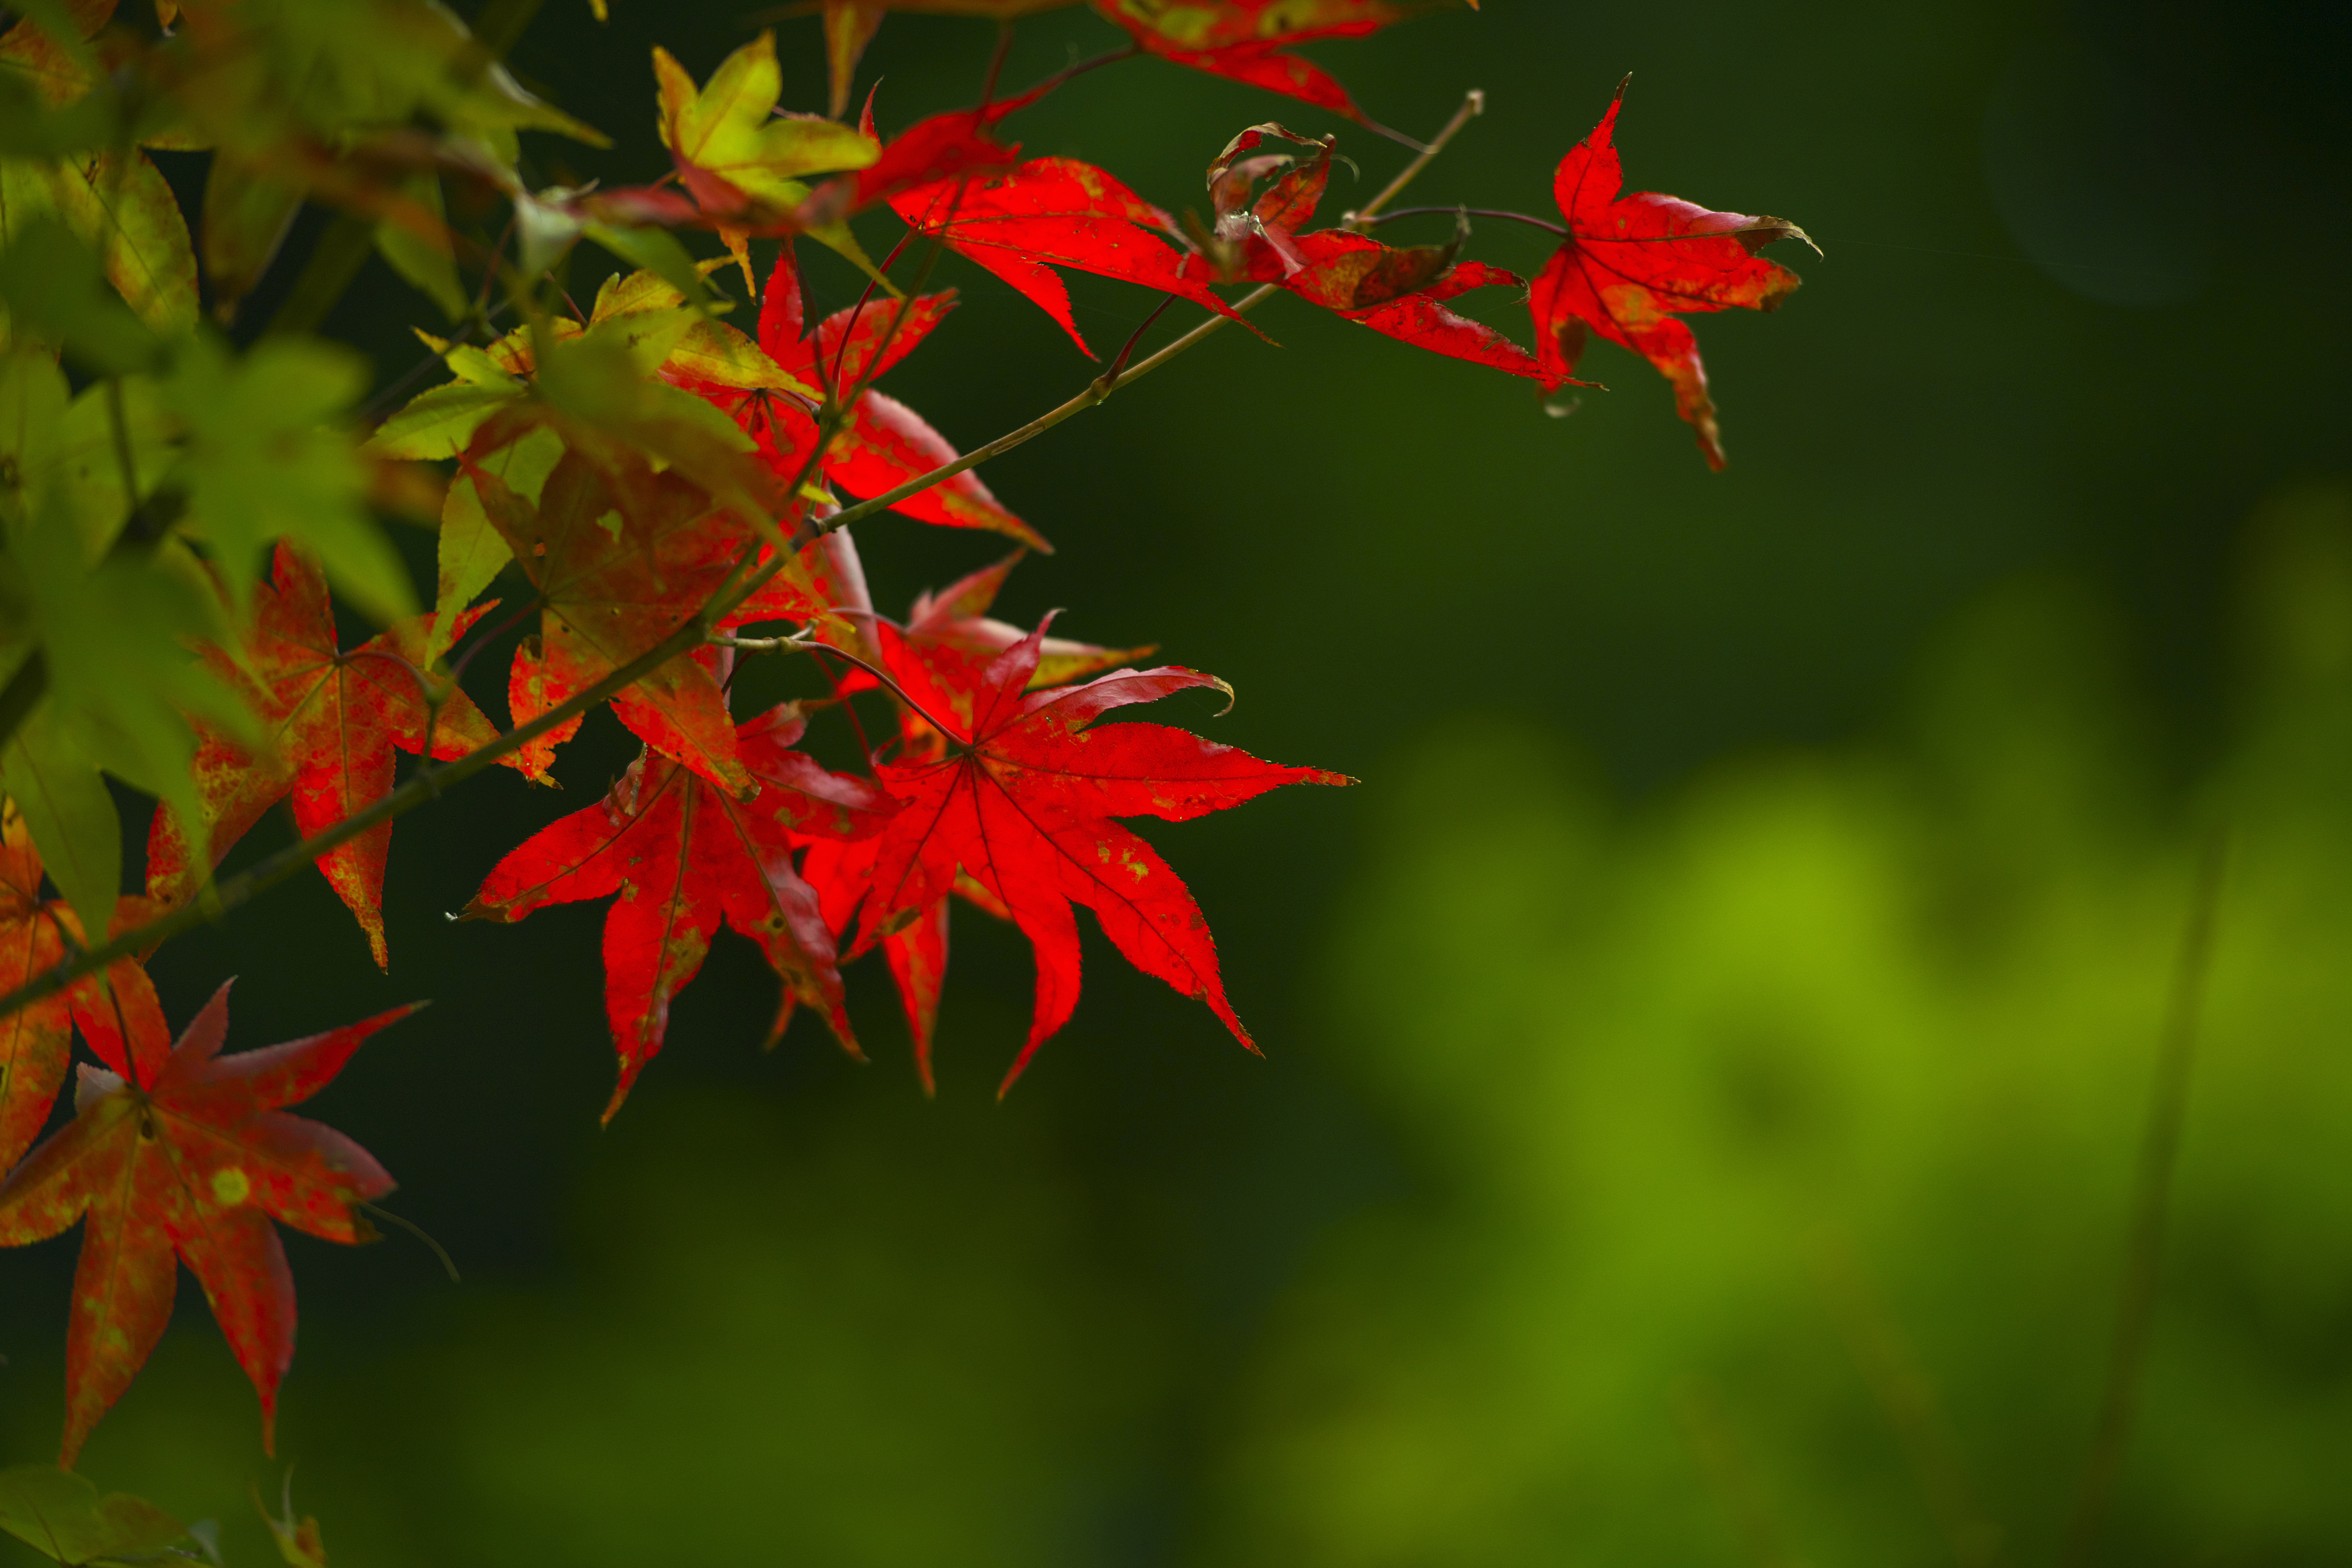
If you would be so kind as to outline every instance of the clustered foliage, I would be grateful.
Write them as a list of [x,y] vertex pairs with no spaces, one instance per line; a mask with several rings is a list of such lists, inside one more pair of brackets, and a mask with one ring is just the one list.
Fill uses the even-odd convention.
[[[642,186],[532,187],[518,133],[604,139],[516,85],[486,39],[427,0],[158,0],[153,16],[116,16],[114,0],[41,0],[0,39],[0,510],[5,510],[0,986],[0,1245],[38,1242],[81,1221],[62,1463],[128,1385],[166,1322],[179,1259],[191,1267],[269,1415],[293,1349],[294,1297],[273,1220],[350,1243],[391,1179],[348,1140],[287,1113],[403,1009],[292,1044],[223,1057],[226,989],[173,1041],[142,963],[161,941],[315,863],[388,963],[381,902],[394,817],[490,764],[546,783],[558,749],[604,704],[644,747],[605,798],[553,822],[492,867],[467,915],[511,922],[551,903],[611,898],[603,950],[621,1105],[721,922],[755,941],[782,982],[771,1040],[803,1005],[856,1053],[839,965],[879,948],[902,995],[927,1086],[954,897],[1022,930],[1037,959],[1034,1020],[1006,1087],[1078,1001],[1078,905],[1137,967],[1203,1001],[1246,1047],[1202,916],[1178,876],[1120,818],[1191,819],[1288,783],[1347,783],[1107,712],[1222,680],[990,617],[1015,555],[889,617],[872,604],[847,524],[881,512],[1051,547],[969,469],[1084,409],[1280,291],[1416,347],[1559,390],[1596,333],[1657,365],[1712,465],[1722,449],[1687,312],[1774,306],[1798,280],[1756,252],[1794,226],[1620,189],[1615,103],[1558,167],[1559,206],[1560,249],[1534,283],[1464,255],[1467,214],[1390,204],[1480,105],[1475,94],[1430,148],[1379,128],[1297,44],[1368,35],[1425,7],[1376,0],[1092,0],[1128,43],[1015,94],[998,92],[999,47],[979,103],[881,133],[875,95],[847,118],[860,53],[893,8],[1012,19],[1058,0],[824,0],[829,113],[782,113],[774,38],[761,34],[700,83],[660,49],[652,61],[669,172]],[[1022,158],[1005,122],[1076,74],[1145,55],[1284,93],[1414,147],[1419,155],[1370,203],[1317,228],[1338,142],[1268,122],[1244,129],[1206,166],[1207,212],[1176,218],[1076,158]],[[942,328],[955,294],[922,289],[943,250],[969,258],[1038,305],[1087,355],[1061,271],[1097,273],[1162,296],[1100,375],[1068,403],[966,457],[875,382]],[[426,342],[452,377],[363,430],[364,368],[310,331],[371,243],[455,323]],[[340,211],[268,331],[240,353],[227,335],[304,202]],[[735,661],[767,653],[814,660],[833,695],[739,717],[730,707]],[[802,237],[838,252],[871,280],[856,306],[809,321],[794,248]],[[156,799],[142,893],[126,896],[109,776]],[[535,616],[508,674],[506,731],[458,685],[476,652]],[[281,799],[303,843],[216,884],[222,856]],[[422,604],[376,514],[438,529],[438,584]],[[864,773],[829,772],[799,747],[808,724],[838,712],[856,727]],[[1448,305],[1478,289],[1524,290],[1534,348]],[[624,263],[581,310],[550,274],[584,240]],[[210,151],[202,206],[185,216],[146,148]],[[1455,219],[1447,243],[1392,247],[1370,231],[1414,214]],[[87,1046],[71,1121],[36,1146],[63,1089],[74,1031]],[[1206,317],[1140,360],[1147,330],[1179,305]],[[383,629],[341,647],[334,595]],[[518,27],[531,7],[501,2],[484,31]],[[877,263],[863,240],[895,218],[896,244]],[[756,330],[729,324],[738,281]]]

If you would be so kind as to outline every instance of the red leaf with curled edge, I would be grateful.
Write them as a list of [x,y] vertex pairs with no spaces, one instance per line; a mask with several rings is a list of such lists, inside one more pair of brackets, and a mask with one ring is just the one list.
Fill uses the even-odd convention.
[[961,660],[893,659],[903,684],[962,688],[969,719],[932,710],[924,717],[942,732],[935,754],[909,753],[879,768],[882,782],[905,804],[879,837],[860,920],[859,950],[927,910],[967,876],[983,896],[1002,905],[1033,944],[1038,965],[1037,1002],[1027,1042],[1003,1083],[1008,1089],[1041,1043],[1066,1023],[1077,1000],[1079,948],[1072,904],[1086,904],[1129,962],[1207,1004],[1245,1047],[1252,1045],[1225,996],[1209,930],[1189,891],[1150,846],[1113,819],[1149,815],[1177,822],[1229,807],[1285,784],[1351,782],[1320,770],[1279,766],[1165,726],[1133,723],[1088,728],[1105,711],[1196,688],[1229,690],[1213,677],[1172,667],[1110,674],[1086,684],[1028,693],[1045,640],[1045,625],[973,675]]
[[[1310,139],[1275,122],[1265,122],[1238,132],[1209,167],[1207,179],[1215,223],[1213,237],[1222,280],[1233,280],[1238,274],[1234,250],[1255,237],[1263,241],[1280,259],[1286,275],[1306,265],[1291,239],[1310,220],[1326,189],[1336,136]],[[1302,163],[1296,155],[1277,153],[1242,157],[1276,139],[1316,148],[1315,154]],[[1258,180],[1269,178],[1274,182],[1262,195],[1254,195]]]
[[[1270,121],[1246,130],[1233,139],[1208,169],[1208,183],[1217,216],[1214,257],[1190,258],[1189,267],[1202,277],[1214,265],[1224,269],[1219,280],[1271,282],[1361,325],[1432,352],[1533,378],[1539,373],[1537,358],[1500,331],[1444,308],[1444,301],[1481,287],[1525,287],[1519,276],[1482,262],[1454,262],[1460,241],[1443,247],[1391,247],[1354,231],[1334,228],[1301,234],[1325,191],[1335,139],[1308,139]],[[1303,161],[1283,153],[1242,157],[1277,138],[1317,148]],[[1271,177],[1273,183],[1252,199],[1257,181]]]
[[793,747],[805,726],[788,703],[740,726],[736,749],[757,791],[739,800],[656,752],[646,752],[603,801],[551,825],[500,860],[462,917],[514,922],[548,905],[619,895],[607,912],[604,940],[607,1012],[620,1063],[620,1078],[604,1116],[616,1112],[643,1067],[663,1047],[671,1000],[697,973],[721,921],[757,942],[784,986],[769,1044],[780,1037],[797,1001],[815,1008],[850,1054],[859,1054],[846,1013],[834,941],[814,892],[793,869],[794,836],[842,838],[872,836],[898,804],[867,782],[829,773]]
[[[1363,37],[1432,7],[1391,0],[1225,0],[1212,5],[1191,0],[1091,0],[1094,9],[1121,27],[1147,52],[1186,67],[1292,97],[1369,125],[1372,124],[1339,83],[1314,62],[1289,51],[1295,45],[1327,39]],[[1475,10],[1478,0],[1465,0]]]
[[[215,866],[269,807],[290,794],[296,828],[307,839],[376,803],[393,791],[395,750],[419,753],[430,724],[435,759],[454,760],[493,742],[499,733],[460,689],[431,674],[425,647],[432,616],[405,618],[354,649],[341,650],[326,580],[316,558],[282,541],[276,548],[271,585],[257,589],[252,624],[236,658],[217,647],[205,647],[202,657],[216,677],[244,693],[272,741],[272,754],[257,757],[198,721],[194,783]],[[358,921],[380,968],[388,964],[388,952],[381,906],[392,828],[388,821],[325,854],[316,864]],[[148,846],[147,893],[167,910],[183,904],[205,885],[212,866],[196,864],[175,814],[162,808],[153,816]],[[494,602],[459,613],[451,636],[462,635]],[[427,688],[443,699],[436,721],[428,712]]]
[[1548,391],[1571,381],[1590,331],[1644,356],[1672,383],[1680,416],[1694,426],[1702,452],[1713,469],[1725,466],[1717,423],[1695,335],[1677,315],[1736,308],[1774,310],[1801,281],[1791,270],[1754,254],[1768,243],[1790,237],[1813,245],[1801,228],[1781,219],[1709,210],[1655,192],[1622,196],[1622,163],[1611,138],[1627,84],[1622,81],[1598,127],[1566,155],[1556,173],[1555,194],[1570,235],[1534,283],[1530,300],[1543,381]]
[[69,1468],[91,1429],[133,1380],[170,1320],[179,1259],[187,1262],[263,1405],[265,1449],[273,1448],[277,1390],[292,1359],[297,1312],[290,1272],[272,1219],[328,1240],[354,1244],[373,1238],[352,1206],[389,1193],[393,1181],[359,1145],[321,1124],[281,1112],[327,1085],[367,1037],[416,1010],[414,1005],[289,1044],[220,1057],[227,1025],[226,984],[173,1045],[143,971],[133,966],[113,983],[117,994],[137,994],[126,1015],[138,1019],[131,1075],[83,1066],[74,1121],[35,1150],[0,1186],[0,1246],[27,1245],[86,1222],[68,1341],[68,1413],[60,1464]]
[[1445,266],[1426,281],[1419,281],[1430,247],[1401,251],[1362,236],[1335,228],[1299,236],[1292,242],[1305,263],[1298,269],[1265,279],[1356,322],[1417,347],[1529,378],[1539,374],[1537,358],[1500,331],[1446,309],[1443,302],[1480,287],[1525,288],[1525,280],[1512,272],[1474,260]]
[[[759,345],[783,371],[814,385],[845,390],[872,381],[910,353],[955,306],[953,290],[898,301],[868,301],[827,317],[812,334],[803,335],[800,285],[791,240],[786,240],[762,296]],[[826,455],[821,474],[860,498],[879,495],[956,458],[957,450],[908,405],[870,388],[860,396]],[[797,398],[773,391],[696,388],[742,423],[773,469],[788,481],[800,472],[816,438],[817,423]],[[898,503],[892,510],[934,524],[999,531],[1048,552],[1052,548],[1032,527],[1004,508],[976,473],[969,470]]]
[[997,178],[940,182],[891,198],[891,209],[920,234],[939,236],[951,248],[992,273],[1045,310],[1090,358],[1096,357],[1075,324],[1066,285],[1054,268],[1066,267],[1169,292],[1224,316],[1241,319],[1186,262],[1189,255],[1171,240],[1176,233],[1171,218],[1101,169],[1072,158],[1030,160]]

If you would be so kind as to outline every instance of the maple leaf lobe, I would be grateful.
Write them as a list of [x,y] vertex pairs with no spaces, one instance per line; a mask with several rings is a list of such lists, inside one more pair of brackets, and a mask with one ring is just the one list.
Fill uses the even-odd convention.
[[[371,1237],[352,1208],[392,1190],[392,1180],[363,1149],[324,1125],[283,1112],[330,1082],[366,1037],[416,1010],[417,1004],[287,1044],[222,1058],[228,987],[225,984],[175,1043],[141,1039],[130,1050],[131,1076],[84,1066],[73,1121],[41,1144],[0,1185],[0,1246],[37,1242],[82,1220],[85,1232],[68,1340],[68,1417],[60,1460],[68,1468],[91,1429],[128,1386],[168,1323],[180,1261],[189,1265],[263,1406],[265,1448],[273,1445],[277,1390],[293,1357],[295,1307],[291,1275],[273,1220],[330,1240],[353,1244]],[[162,1030],[160,1007],[128,1012],[148,1034]],[[153,995],[143,971],[132,967],[115,985]]]
[[1679,315],[1737,308],[1773,311],[1801,281],[1793,271],[1756,254],[1764,245],[1790,237],[1812,246],[1801,227],[1780,218],[1712,210],[1655,192],[1622,196],[1622,173],[1612,133],[1627,85],[1622,81],[1597,128],[1566,154],[1555,174],[1555,196],[1570,234],[1535,281],[1529,294],[1541,379],[1548,393],[1570,383],[1589,334],[1597,333],[1647,358],[1673,385],[1679,414],[1692,426],[1710,468],[1725,466],[1719,429],[1696,336]]

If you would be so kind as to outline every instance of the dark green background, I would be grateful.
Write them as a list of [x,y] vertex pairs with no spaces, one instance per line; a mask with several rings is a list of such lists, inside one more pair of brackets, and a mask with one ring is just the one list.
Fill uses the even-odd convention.
[[[2352,1457],[2352,1001],[2341,690],[2352,582],[2345,574],[2346,30],[2340,12],[2288,6],[1567,6],[1503,0],[1318,52],[1381,120],[1427,134],[1471,86],[1490,102],[1412,199],[1547,212],[1551,167],[1633,72],[1618,136],[1631,184],[1801,222],[1828,252],[1780,315],[1698,321],[1733,463],[1710,475],[1649,369],[1604,345],[1574,414],[1548,419],[1526,386],[1277,301],[1259,317],[1279,349],[1233,331],[987,470],[990,486],[1060,546],[1015,574],[1003,610],[1222,674],[1240,703],[1172,700],[1162,719],[1361,780],[1151,834],[1199,895],[1263,1062],[1088,934],[1087,999],[1004,1105],[991,1091],[1020,1041],[1032,972],[1017,936],[960,915],[934,1102],[921,1098],[878,965],[851,982],[872,1066],[847,1063],[807,1021],[761,1058],[773,982],[731,937],[675,1009],[668,1046],[611,1130],[593,907],[499,929],[447,925],[499,853],[600,790],[629,753],[604,717],[563,755],[560,796],[501,771],[398,826],[387,900],[394,967],[383,977],[322,881],[306,878],[154,963],[175,1021],[236,973],[235,1040],[261,1045],[422,995],[435,1009],[373,1044],[315,1106],[402,1178],[394,1205],[457,1256],[460,1289],[408,1238],[352,1253],[291,1238],[304,1320],[278,1444],[340,1563],[1438,1563],[1953,1561],[1853,1352],[1884,1330],[1931,1385],[2008,1562],[2049,1560],[2087,1440],[2121,1254],[2126,1182],[2194,844],[2224,817],[2240,844],[2182,1225],[2110,1561],[2316,1564],[2352,1553],[2340,1479]],[[89,1474],[227,1523],[232,1562],[264,1560],[243,1489],[276,1489],[242,1382],[189,1284],[171,1338],[88,1449]],[[1178,211],[1232,132],[1265,117],[1340,136],[1370,194],[1406,154],[1303,107],[1146,60],[1087,76],[1013,123],[1030,153],[1084,155]],[[518,71],[619,142],[611,154],[541,142],[536,180],[658,174],[646,48],[667,45],[699,79],[750,31],[726,5],[616,0],[608,27],[555,0],[514,51]],[[954,260],[965,304],[887,387],[969,445],[1055,405],[1097,373],[1030,304]],[[6,1259],[0,1426],[18,1459],[53,1442],[71,1243]],[[986,24],[894,16],[867,59],[886,131],[977,94]],[[858,537],[886,608],[995,556],[994,542],[881,519]],[[373,262],[329,325],[397,377],[433,310]],[[1005,78],[1022,84],[1117,38],[1082,10],[1023,22]],[[1108,353],[1152,301],[1081,279],[1079,321]],[[780,24],[789,105],[823,101],[814,23]],[[1473,253],[1532,274],[1547,237],[1483,223]],[[845,304],[852,278],[818,258],[812,289]],[[470,680],[498,712],[496,659]]]

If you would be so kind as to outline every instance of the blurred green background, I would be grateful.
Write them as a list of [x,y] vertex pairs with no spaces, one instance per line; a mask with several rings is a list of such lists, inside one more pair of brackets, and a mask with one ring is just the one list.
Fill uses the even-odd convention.
[[[991,486],[1061,546],[1017,573],[1004,609],[1224,675],[1242,693],[1216,738],[1363,778],[1151,835],[1200,895],[1265,1061],[1090,936],[1086,1002],[1003,1106],[991,1094],[1022,1035],[1032,971],[1013,932],[961,920],[934,1102],[920,1096],[879,966],[852,978],[872,1066],[849,1063],[807,1022],[761,1058],[773,984],[746,943],[723,941],[621,1118],[597,1129],[610,1079],[591,906],[500,930],[445,923],[506,847],[600,791],[628,750],[602,718],[564,756],[559,796],[500,773],[397,830],[389,977],[317,879],[163,952],[154,969],[175,1020],[238,973],[233,1041],[266,1044],[423,994],[436,1008],[373,1045],[316,1104],[402,1178],[393,1206],[448,1245],[464,1287],[405,1237],[354,1252],[291,1238],[304,1323],[274,1464],[260,1454],[252,1400],[192,1284],[154,1363],[88,1447],[88,1474],[224,1524],[232,1563],[269,1556],[245,1495],[289,1464],[339,1564],[1679,1564],[2053,1562],[2090,1441],[2126,1257],[2132,1177],[2200,846],[2225,826],[2233,847],[2138,1417],[2097,1561],[2313,1565],[2352,1561],[2352,455],[2346,450],[2347,12],[2319,5],[1572,6],[1500,0],[1318,52],[1381,119],[1426,134],[1472,86],[1491,103],[1414,197],[1545,212],[1552,164],[1634,72],[1619,134],[1631,184],[1801,222],[1828,251],[1779,317],[1700,320],[1733,466],[1709,475],[1651,372],[1605,346],[1587,364],[1614,389],[1548,419],[1524,387],[1278,302],[1262,317],[1278,349],[1234,331],[988,470]],[[1144,61],[1084,78],[1015,123],[1030,152],[1083,154],[1180,211],[1228,135],[1262,118],[1341,134],[1370,192],[1404,153],[1297,105]],[[553,3],[515,51],[519,72],[620,141],[610,155],[541,145],[541,179],[657,174],[647,47],[667,44],[699,78],[751,30],[729,4]],[[1059,402],[1095,373],[1041,314],[973,268],[948,264],[965,305],[889,386],[967,445]],[[15,1460],[52,1451],[72,1243],[0,1259],[0,1439]],[[987,25],[894,16],[867,60],[886,130],[976,94]],[[886,606],[994,557],[992,542],[883,519],[860,542]],[[330,324],[398,377],[432,309],[374,263]],[[1008,83],[1116,42],[1083,11],[1022,23]],[[1080,321],[1108,352],[1151,301],[1080,282]],[[790,103],[823,101],[814,22],[780,24]],[[1546,237],[1485,224],[1474,253],[1531,274]],[[848,274],[814,265],[819,300],[846,303]]]

